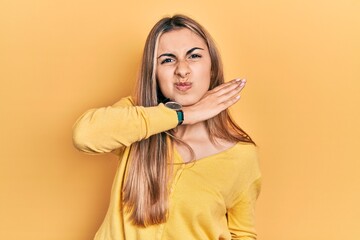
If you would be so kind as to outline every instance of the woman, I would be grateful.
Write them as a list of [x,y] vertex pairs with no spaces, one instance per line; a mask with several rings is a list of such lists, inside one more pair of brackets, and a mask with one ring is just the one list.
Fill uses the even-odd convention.
[[176,15],[170,18],[163,18],[153,27],[146,41],[140,74],[134,98],[126,97],[111,106],[87,111],[74,125],[74,144],[80,150],[93,153],[115,152],[121,157],[113,185],[110,204],[105,220],[95,236],[95,240],[118,240],[122,239],[137,240],[168,239],[173,240],[204,239],[256,239],[254,224],[254,205],[260,189],[260,172],[258,166],[255,144],[247,134],[232,121],[227,110],[240,99],[239,95],[245,84],[245,80],[238,79],[225,83],[219,54],[210,36],[203,27],[192,19],[182,15]]

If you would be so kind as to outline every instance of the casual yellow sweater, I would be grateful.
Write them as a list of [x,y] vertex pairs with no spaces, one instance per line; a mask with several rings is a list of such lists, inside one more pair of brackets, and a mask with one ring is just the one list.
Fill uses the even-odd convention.
[[220,153],[200,159],[191,163],[184,163],[178,152],[174,148],[173,176],[170,183],[168,218],[167,223],[141,228],[137,227],[132,224],[127,213],[122,210],[122,186],[131,144],[153,135],[177,127],[177,116],[175,112],[161,104],[155,107],[148,107],[134,106],[130,97],[121,100],[112,106],[96,109],[92,109],[83,114],[74,125],[74,143],[77,148],[88,153],[101,153],[116,150],[120,160],[112,188],[110,204],[105,218],[95,237],[95,240],[203,240],[232,239],[253,240],[257,238],[254,226],[254,212],[255,202],[260,190],[260,175],[255,145],[239,142],[232,147]]

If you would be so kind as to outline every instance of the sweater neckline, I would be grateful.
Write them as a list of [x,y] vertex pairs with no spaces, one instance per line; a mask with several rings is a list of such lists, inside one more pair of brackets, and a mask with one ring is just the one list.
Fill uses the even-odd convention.
[[178,164],[185,164],[183,165],[193,164],[197,162],[201,162],[215,158],[217,158],[220,156],[227,154],[231,152],[235,149],[240,145],[243,143],[239,141],[240,142],[238,142],[226,149],[220,152],[204,157],[192,161],[186,162],[185,163],[182,157],[176,148],[175,146],[174,149],[174,162]]

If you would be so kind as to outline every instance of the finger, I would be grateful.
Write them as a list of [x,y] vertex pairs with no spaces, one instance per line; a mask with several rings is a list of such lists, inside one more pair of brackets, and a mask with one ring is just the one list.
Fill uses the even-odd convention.
[[219,103],[226,102],[230,100],[228,99],[233,99],[237,97],[245,86],[246,84],[246,80],[242,80],[240,84],[235,88],[228,92],[226,92],[221,96],[218,97]]
[[219,95],[227,94],[234,91],[234,90],[240,92],[242,90],[246,83],[246,80],[244,79],[237,79],[234,81],[232,81],[232,83],[226,86],[225,86],[217,92]]
[[235,86],[240,83],[245,81],[246,83],[246,80],[244,79],[237,78],[235,79],[230,81],[222,84],[218,86],[211,90],[211,91],[216,92],[220,90],[228,87]]
[[240,95],[237,95],[233,97],[224,102],[223,105],[225,107],[224,110],[230,107],[239,101],[241,97]]
[[238,82],[237,85],[221,89],[216,94],[220,101],[226,101],[231,98],[240,93],[245,86],[246,82],[247,81],[240,81],[242,82]]
[[209,99],[215,104],[222,104],[222,103],[239,94],[241,90],[245,87],[246,81],[246,79],[239,79],[239,78],[223,84],[207,92],[202,98],[203,99]]

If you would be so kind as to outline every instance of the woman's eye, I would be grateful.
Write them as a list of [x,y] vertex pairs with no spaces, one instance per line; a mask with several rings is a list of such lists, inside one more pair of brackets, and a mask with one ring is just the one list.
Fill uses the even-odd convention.
[[200,58],[202,57],[198,54],[191,54],[190,57],[191,59]]
[[162,59],[161,64],[168,63],[172,62],[173,60],[171,58],[167,58],[163,60]]

